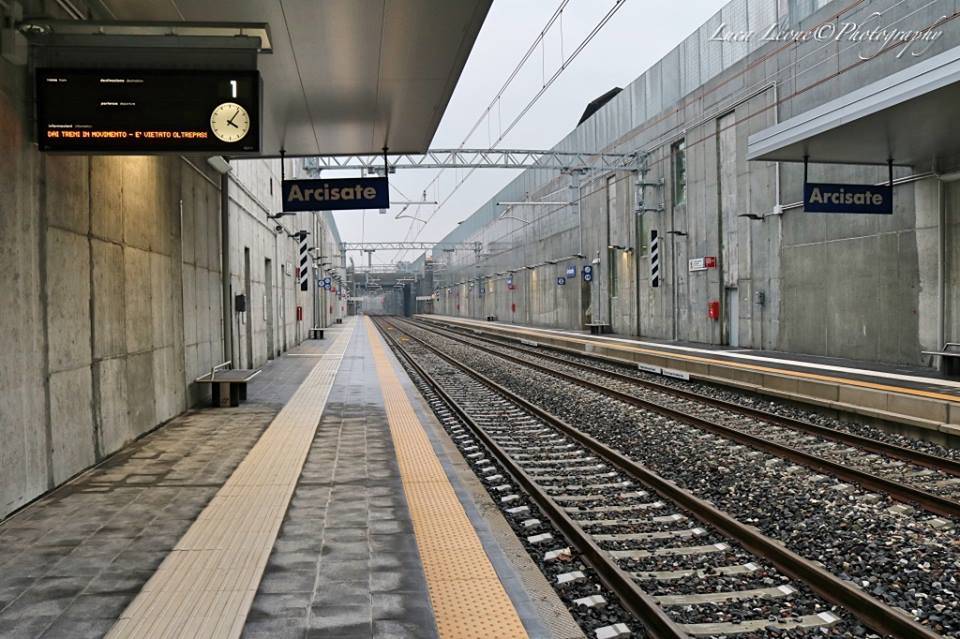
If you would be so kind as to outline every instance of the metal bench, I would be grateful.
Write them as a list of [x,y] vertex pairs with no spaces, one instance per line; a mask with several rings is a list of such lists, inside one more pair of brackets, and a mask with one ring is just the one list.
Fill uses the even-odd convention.
[[605,323],[587,323],[591,334],[594,335],[598,335],[607,333],[611,332],[609,324]]
[[947,342],[940,351],[922,351],[922,354],[929,355],[941,358],[941,363],[940,370],[943,376],[951,378],[960,378],[960,350],[949,350],[952,349],[960,349],[960,343],[951,342]]
[[212,384],[212,404],[217,407],[238,406],[241,401],[245,401],[247,397],[246,384],[259,374],[262,370],[234,369],[224,370],[233,362],[227,361],[212,367],[211,372],[195,379],[196,383]]
[[313,327],[309,329],[309,339],[324,339],[324,328],[320,327]]

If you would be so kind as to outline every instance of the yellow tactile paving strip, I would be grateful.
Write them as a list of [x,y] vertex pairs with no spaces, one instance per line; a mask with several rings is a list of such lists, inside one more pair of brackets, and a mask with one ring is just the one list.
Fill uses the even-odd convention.
[[369,319],[365,319],[397,459],[438,629],[441,639],[499,639],[526,638],[527,634],[448,478],[387,356],[384,342]]
[[110,639],[195,637],[237,638],[241,632],[309,449],[343,355],[356,324],[346,324],[326,353],[331,356],[321,359],[227,481],[201,513],[107,635]]

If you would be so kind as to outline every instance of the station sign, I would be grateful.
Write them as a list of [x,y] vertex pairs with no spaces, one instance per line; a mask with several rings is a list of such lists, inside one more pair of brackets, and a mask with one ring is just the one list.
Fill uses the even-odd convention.
[[593,281],[593,267],[590,265],[584,265],[582,268],[582,277],[584,281],[589,282]]
[[688,271],[691,272],[708,270],[717,268],[717,258],[714,256],[705,256],[703,257],[688,259]]
[[424,296],[420,295],[422,296],[416,296],[416,301],[431,301],[434,299],[433,296],[429,295]]
[[220,71],[144,69],[80,69],[38,68],[35,72],[37,142],[39,150],[87,153],[183,153],[200,152],[230,154],[260,151],[261,83],[257,70]]
[[566,267],[566,277],[569,278],[574,278],[576,275],[576,265],[572,264],[571,264]]
[[806,182],[804,186],[804,211],[812,213],[888,214],[893,214],[893,188],[889,185],[868,185],[813,183]]
[[282,187],[283,211],[288,212],[340,210],[384,209],[389,208],[389,187],[386,177],[359,177],[361,178],[305,179],[283,180]]
[[566,278],[561,276],[562,277],[557,277],[557,284],[558,286],[562,286],[566,284]]

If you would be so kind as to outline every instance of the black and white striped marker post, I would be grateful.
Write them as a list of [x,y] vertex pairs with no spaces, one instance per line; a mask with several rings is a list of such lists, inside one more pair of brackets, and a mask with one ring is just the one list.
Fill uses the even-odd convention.
[[658,288],[660,280],[659,242],[658,231],[651,228],[650,237],[650,277],[651,287]]
[[307,250],[308,247],[306,235],[301,235],[299,246],[299,268],[300,290],[305,291],[309,290],[308,275],[308,260],[309,258]]

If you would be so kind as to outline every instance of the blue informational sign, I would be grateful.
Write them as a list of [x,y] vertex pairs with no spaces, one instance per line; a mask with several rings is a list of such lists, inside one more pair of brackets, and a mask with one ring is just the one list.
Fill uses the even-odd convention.
[[566,277],[568,278],[572,278],[576,276],[576,266],[572,264],[571,264],[567,266],[566,271]]
[[308,179],[284,180],[282,186],[283,212],[338,210],[379,209],[390,208],[388,180],[383,177],[360,177],[362,178]]
[[593,277],[593,267],[589,265],[585,265],[582,269],[582,276],[584,281],[588,282],[592,281]]
[[561,276],[562,277],[557,277],[557,285],[561,286],[566,284],[566,278]]
[[804,208],[806,212],[815,213],[889,214],[893,213],[893,190],[891,186],[815,183],[808,183],[804,184]]
[[331,278],[326,276],[323,280],[323,288],[328,290],[331,288],[332,282]]

